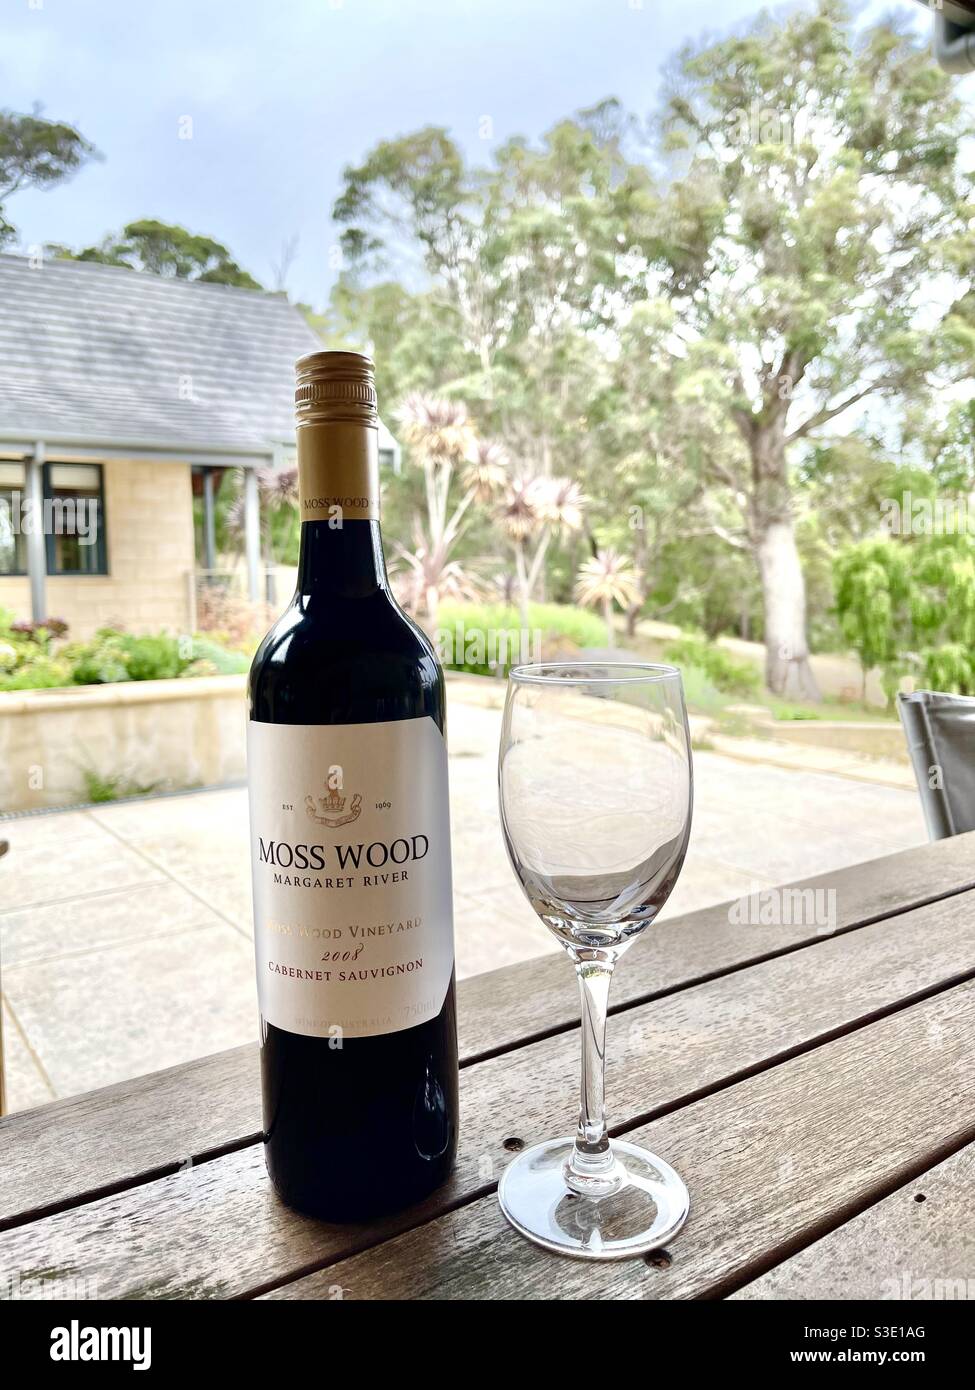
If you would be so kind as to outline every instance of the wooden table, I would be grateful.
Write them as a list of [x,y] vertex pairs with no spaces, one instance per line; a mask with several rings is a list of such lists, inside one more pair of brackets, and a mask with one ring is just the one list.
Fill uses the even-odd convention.
[[975,833],[844,870],[799,886],[835,892],[835,927],[732,924],[724,906],[663,923],[634,947],[617,972],[609,1042],[608,1095],[614,1130],[648,1145],[678,1168],[691,1191],[691,1219],[666,1252],[627,1262],[590,1264],[548,1255],[516,1236],[499,1213],[494,1188],[507,1160],[524,1144],[572,1130],[579,1067],[574,973],[562,954],[467,980],[460,988],[463,1143],[451,1183],[423,1206],[371,1227],[329,1227],[287,1211],[272,1195],[263,1166],[255,1047],[242,1048],[6,1119],[0,1125],[0,1281],[20,1280],[26,1296],[42,1278],[83,1281],[97,1297],[240,1298],[842,1298],[916,1296],[920,1280],[975,1279],[975,840]]

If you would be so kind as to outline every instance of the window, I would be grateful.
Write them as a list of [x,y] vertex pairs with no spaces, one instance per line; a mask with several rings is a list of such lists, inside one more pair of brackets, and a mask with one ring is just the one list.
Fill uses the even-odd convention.
[[103,472],[101,464],[49,463],[44,467],[44,490],[47,556],[47,570],[50,575],[104,575],[108,574],[105,523]]
[[26,471],[24,463],[0,461],[0,575],[22,575],[27,573],[27,538],[21,527],[21,511],[25,493]]

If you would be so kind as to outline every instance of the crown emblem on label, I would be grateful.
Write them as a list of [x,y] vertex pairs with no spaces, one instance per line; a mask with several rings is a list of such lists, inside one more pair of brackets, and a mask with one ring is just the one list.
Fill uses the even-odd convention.
[[305,800],[306,815],[319,824],[334,828],[350,823],[359,816],[361,809],[361,794],[355,793],[347,812],[346,808],[347,797],[341,795],[338,789],[334,787],[329,788],[326,781],[327,796],[318,797],[317,801],[310,795],[306,795]]

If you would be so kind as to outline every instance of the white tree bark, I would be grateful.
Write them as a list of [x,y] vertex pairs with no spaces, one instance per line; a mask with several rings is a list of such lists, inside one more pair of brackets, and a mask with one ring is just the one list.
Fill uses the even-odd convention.
[[780,518],[766,522],[757,539],[756,551],[764,599],[766,661],[766,682],[770,690],[781,697],[817,701],[820,695],[810,664],[806,633],[806,597],[805,584],[791,519]]

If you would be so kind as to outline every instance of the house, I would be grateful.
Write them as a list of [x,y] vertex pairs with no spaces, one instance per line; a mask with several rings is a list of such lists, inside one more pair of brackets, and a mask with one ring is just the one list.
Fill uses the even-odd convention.
[[[241,468],[244,477],[246,589],[252,600],[262,595],[258,473],[294,457],[293,364],[297,357],[322,345],[298,309],[279,296],[214,284],[167,279],[122,268],[64,260],[37,260],[0,254],[0,605],[22,619],[62,618],[74,637],[85,638],[101,625],[119,625],[133,631],[185,630],[192,622],[197,555],[205,571],[216,568],[213,497],[224,469]],[[399,470],[399,447],[381,426],[379,461]],[[197,536],[193,496],[202,498]]]

